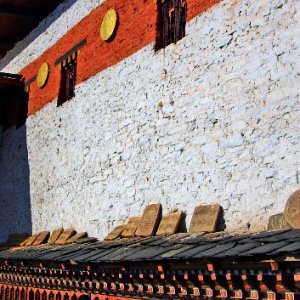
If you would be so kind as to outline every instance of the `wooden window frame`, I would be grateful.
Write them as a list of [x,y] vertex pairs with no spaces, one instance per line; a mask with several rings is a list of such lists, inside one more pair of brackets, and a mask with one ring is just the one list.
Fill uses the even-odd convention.
[[75,96],[75,88],[77,76],[77,55],[78,57],[77,50],[75,53],[70,56],[62,62],[61,63],[61,78],[60,85],[59,94],[57,102],[57,106],[60,106],[67,101],[71,99]]
[[185,36],[185,30],[187,14],[187,4],[186,0],[162,0],[157,2],[158,8],[157,33],[156,43],[155,50],[157,51],[168,46],[173,43],[177,44],[176,43]]

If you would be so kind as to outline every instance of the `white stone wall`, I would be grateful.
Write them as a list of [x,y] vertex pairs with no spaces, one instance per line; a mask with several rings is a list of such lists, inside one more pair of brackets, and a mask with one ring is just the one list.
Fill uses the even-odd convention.
[[[27,141],[30,171],[30,185],[33,231],[73,226],[78,230],[88,230],[89,234],[102,238],[115,225],[126,220],[130,216],[139,215],[148,203],[162,202],[164,213],[176,207],[187,211],[187,226],[195,206],[206,203],[219,203],[224,207],[227,231],[265,229],[269,215],[282,211],[287,198],[299,185],[300,159],[299,93],[300,55],[299,45],[300,9],[299,0],[225,0],[212,9],[191,21],[187,26],[187,36],[179,42],[155,54],[151,44],[117,65],[102,72],[76,87],[76,97],[57,109],[55,101],[27,120]],[[23,58],[21,54],[16,60],[21,64]]]

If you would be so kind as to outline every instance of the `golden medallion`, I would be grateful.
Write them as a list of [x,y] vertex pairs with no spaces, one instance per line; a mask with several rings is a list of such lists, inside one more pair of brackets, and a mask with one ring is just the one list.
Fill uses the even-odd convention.
[[43,63],[40,68],[37,77],[37,84],[39,88],[40,88],[44,87],[47,81],[49,74],[49,65],[47,63]]
[[100,35],[102,39],[102,40],[106,41],[110,39],[112,36],[116,28],[117,24],[117,14],[115,10],[113,9],[109,9],[106,13],[101,24],[100,31]]

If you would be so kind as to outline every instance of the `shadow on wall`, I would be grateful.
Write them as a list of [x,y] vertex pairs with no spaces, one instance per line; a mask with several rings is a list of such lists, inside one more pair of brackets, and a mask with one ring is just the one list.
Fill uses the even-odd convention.
[[6,241],[9,235],[15,233],[26,233],[30,234],[32,230],[30,195],[29,166],[27,145],[26,122],[28,107],[28,94],[24,93],[24,83],[20,78],[22,76],[1,73],[1,78],[6,80],[0,84],[0,218],[1,222],[0,231],[0,242]]
[[0,203],[1,207],[0,212],[1,227],[0,234],[0,242],[6,241],[8,236],[13,233],[31,233],[32,229],[30,195],[29,170],[28,154],[27,150],[26,133],[26,124],[17,129],[11,128],[1,133],[0,162]]
[[46,29],[53,23],[58,19],[61,18],[59,17],[75,4],[78,0],[70,0],[63,3],[56,8],[52,14],[40,22],[40,23],[37,28],[32,31],[28,36],[18,43],[17,44],[13,49],[6,54],[0,62],[0,70],[4,68],[17,56],[29,45],[38,37],[45,32]]

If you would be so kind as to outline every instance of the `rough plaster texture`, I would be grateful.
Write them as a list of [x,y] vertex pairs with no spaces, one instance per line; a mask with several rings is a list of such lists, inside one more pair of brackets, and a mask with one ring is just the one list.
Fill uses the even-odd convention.
[[[164,213],[176,207],[186,210],[188,226],[195,206],[206,203],[220,203],[224,208],[227,230],[260,230],[266,227],[269,215],[282,211],[288,195],[299,186],[300,159],[299,94],[300,53],[298,36],[300,17],[299,0],[268,1],[226,0],[187,24],[187,36],[177,44],[155,54],[152,44],[117,65],[102,72],[76,87],[76,97],[57,109],[55,100],[27,120],[27,141],[30,171],[30,188],[33,231],[72,226],[79,230],[88,230],[89,234],[103,237],[112,227],[132,216],[141,214],[143,207],[149,203],[162,202]],[[25,58],[21,56],[16,59],[21,62]]]

